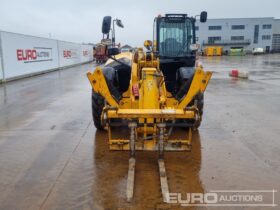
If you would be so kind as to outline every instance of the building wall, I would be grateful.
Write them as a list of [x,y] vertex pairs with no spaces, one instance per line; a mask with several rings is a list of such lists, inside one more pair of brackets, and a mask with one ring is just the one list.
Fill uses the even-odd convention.
[[58,59],[57,42],[54,40],[24,35],[20,35],[15,33],[1,32],[2,47],[3,53],[3,58],[5,74],[5,78],[10,78],[26,74],[36,73],[34,72],[38,71],[44,71],[50,69],[54,69],[58,67]]
[[[265,49],[268,47],[271,51],[272,47],[272,37],[274,18],[234,18],[232,19],[208,19],[206,23],[200,23],[198,20],[196,24],[198,26],[198,30],[196,31],[196,35],[198,38],[198,42],[202,48],[205,47],[204,43],[208,43],[208,37],[221,37],[221,40],[225,40],[227,43],[231,43],[231,36],[244,36],[244,40],[248,40],[250,44],[248,45],[243,44],[235,45],[234,44],[224,45],[224,51],[229,50],[233,47],[243,47],[246,51],[251,52],[254,48],[261,47]],[[258,43],[254,43],[254,39],[255,25],[259,25],[259,30]],[[244,29],[234,30],[232,29],[232,25],[244,25],[245,27]],[[209,26],[221,26],[221,30],[209,30]],[[271,25],[271,28],[267,29],[263,29],[263,25]],[[269,36],[270,39],[266,40],[261,39],[264,36]]]
[[80,45],[76,43],[75,43],[60,41],[58,44],[58,49],[59,53],[58,58],[59,56],[59,65],[60,67],[73,65],[81,62],[80,49]]
[[273,29],[273,33],[272,48],[273,52],[280,52],[280,19],[275,19],[274,22]]
[[[3,76],[2,63],[2,56],[1,58],[2,54],[1,56],[1,49],[0,51],[0,81],[3,80]],[[1,44],[1,43],[0,42],[0,44]],[[1,47],[1,46],[0,45],[0,47]]]
[[3,65],[2,61],[3,57],[2,51],[2,47],[1,34],[0,35],[0,84],[1,82],[2,81],[4,77],[3,72],[4,74],[3,69]]
[[273,34],[280,34],[280,19],[275,19],[273,25]]

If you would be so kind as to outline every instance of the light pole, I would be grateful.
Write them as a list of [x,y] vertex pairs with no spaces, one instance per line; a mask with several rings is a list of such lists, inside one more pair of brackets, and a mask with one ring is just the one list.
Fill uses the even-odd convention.
[[124,26],[121,20],[119,19],[114,19],[113,22],[112,38],[112,44],[114,48],[115,46],[115,22],[117,26],[121,28],[124,28]]

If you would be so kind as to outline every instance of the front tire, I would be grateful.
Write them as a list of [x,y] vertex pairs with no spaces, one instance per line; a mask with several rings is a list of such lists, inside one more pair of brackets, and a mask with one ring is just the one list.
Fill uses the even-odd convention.
[[199,112],[199,113],[202,118],[203,113],[204,101],[204,95],[205,94],[202,93],[198,94],[195,98],[197,101],[197,105]]
[[192,103],[194,103],[194,101],[196,101],[198,110],[200,117],[200,121],[195,125],[195,129],[199,128],[201,124],[203,114],[204,100],[204,94],[202,93],[198,93],[200,94],[196,95]]
[[105,102],[104,98],[93,90],[92,91],[92,111],[93,121],[95,126],[98,130],[102,130],[105,128],[102,125],[101,120],[101,116],[104,106],[105,106]]
[[200,121],[196,122],[194,121],[196,120],[188,119],[179,120],[179,122],[188,123],[195,125],[193,127],[195,130],[200,127],[200,126],[202,119],[204,103],[204,94],[202,93],[200,93],[196,95],[192,101],[191,101],[189,105],[191,106],[195,104],[193,103],[196,103],[200,117],[201,118]]

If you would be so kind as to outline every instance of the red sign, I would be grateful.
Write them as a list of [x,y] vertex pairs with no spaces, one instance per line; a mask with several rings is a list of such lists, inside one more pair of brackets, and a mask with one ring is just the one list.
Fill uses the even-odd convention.
[[86,50],[83,51],[83,56],[86,56],[84,57],[88,56],[89,52]]
[[35,47],[32,49],[17,49],[16,51],[17,59],[18,61],[22,61],[25,63],[38,62],[47,61],[51,61],[52,59],[52,48],[39,47]]
[[72,56],[72,52],[69,50],[64,50],[63,53],[63,57],[67,58],[71,58]]
[[37,53],[35,49],[24,49],[26,50],[21,49],[17,49],[17,60],[20,61],[32,60],[36,60],[37,58]]

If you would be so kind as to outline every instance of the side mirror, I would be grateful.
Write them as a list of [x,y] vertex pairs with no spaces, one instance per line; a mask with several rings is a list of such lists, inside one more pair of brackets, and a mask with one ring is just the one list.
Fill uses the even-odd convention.
[[106,51],[108,51],[108,55],[109,57],[112,56],[116,55],[120,53],[119,48],[110,48]]
[[206,11],[202,11],[200,15],[200,21],[201,23],[205,23],[207,20],[207,12]]
[[147,50],[150,50],[152,46],[152,41],[150,40],[145,40],[144,45]]
[[116,25],[121,28],[124,28],[124,26],[121,20],[120,19],[116,19]]
[[112,17],[110,16],[106,16],[103,18],[102,27],[102,33],[105,34],[109,34],[111,27],[111,21]]

